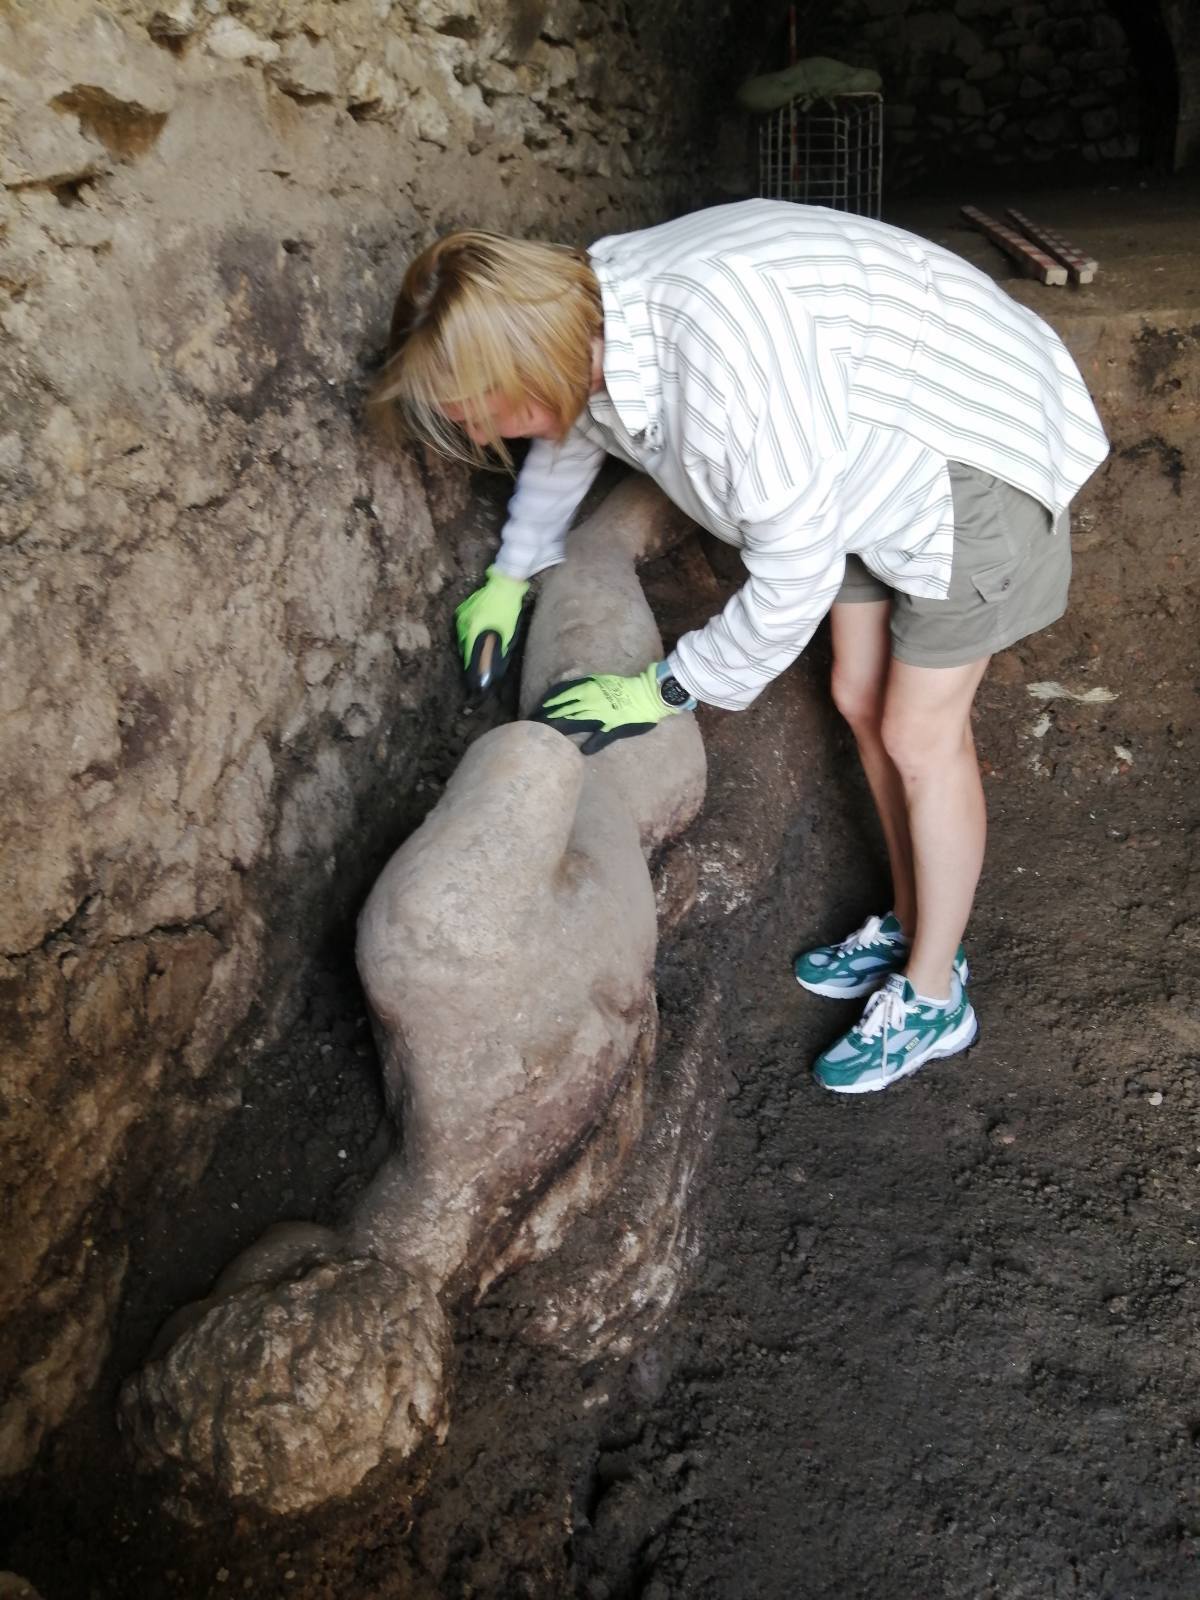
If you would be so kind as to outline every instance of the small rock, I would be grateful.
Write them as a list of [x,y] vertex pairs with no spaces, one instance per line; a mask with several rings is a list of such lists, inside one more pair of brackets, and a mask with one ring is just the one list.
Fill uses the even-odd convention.
[[1148,1096],[1148,1103],[1153,1106],[1159,1106],[1163,1104],[1164,1096],[1161,1091],[1155,1091]]
[[301,34],[287,42],[278,61],[271,65],[270,74],[284,92],[301,100],[330,99],[338,89],[337,65],[332,45],[326,40],[314,41]]
[[168,0],[165,4],[158,7],[152,15],[148,27],[151,37],[160,40],[173,40],[185,38],[195,31],[198,24],[193,0]]
[[1118,112],[1111,106],[1103,106],[1098,108],[1084,111],[1082,117],[1082,129],[1085,138],[1090,141],[1099,141],[1107,138],[1118,130],[1119,124]]
[[969,82],[984,82],[996,77],[1004,70],[1005,62],[1004,56],[999,51],[989,50],[984,52],[967,68],[966,75]]
[[245,61],[263,64],[277,61],[281,54],[281,47],[272,40],[262,38],[231,17],[223,16],[216,19],[205,36],[204,45],[209,52],[220,59],[233,62]]
[[1043,73],[1054,66],[1057,58],[1053,49],[1034,43],[1025,43],[1018,49],[1018,66],[1024,71],[1032,73]]
[[360,119],[383,119],[395,112],[400,100],[399,85],[391,73],[364,59],[354,69],[348,85],[347,104],[353,115]]

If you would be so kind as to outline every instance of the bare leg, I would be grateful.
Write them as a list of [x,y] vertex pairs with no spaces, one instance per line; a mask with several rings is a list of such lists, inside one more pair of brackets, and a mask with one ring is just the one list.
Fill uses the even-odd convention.
[[834,658],[832,682],[833,700],[853,732],[862,765],[879,817],[887,850],[893,887],[893,911],[909,938],[916,929],[916,893],[906,797],[901,778],[883,743],[882,728],[891,664],[890,601],[834,604],[830,615]]
[[882,723],[882,742],[902,784],[912,851],[917,916],[906,974],[914,989],[925,998],[940,999],[949,995],[952,963],[968,919],[983,859],[986,830],[984,799],[970,722],[971,704],[989,660],[985,659],[964,666],[940,669],[923,668],[893,661],[888,679]]

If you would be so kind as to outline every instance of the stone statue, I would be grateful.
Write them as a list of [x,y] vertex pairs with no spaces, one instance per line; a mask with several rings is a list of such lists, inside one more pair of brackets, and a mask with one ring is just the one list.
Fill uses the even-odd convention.
[[[357,951],[398,1140],[341,1231],[297,1223],[277,1225],[229,1266],[206,1299],[177,1313],[122,1396],[122,1419],[145,1460],[174,1466],[186,1482],[288,1513],[349,1492],[386,1456],[407,1456],[448,1427],[444,1373],[454,1309],[478,1298],[505,1272],[546,1257],[638,1158],[644,1082],[655,1048],[655,901],[646,857],[689,824],[703,801],[706,762],[694,717],[684,714],[586,759],[561,732],[524,720],[492,730],[472,745],[432,813],[389,862],[360,914]],[[591,672],[635,672],[663,651],[634,566],[678,536],[683,520],[646,480],[629,480],[570,536],[568,561],[546,574],[526,645],[520,704],[527,714],[552,682]],[[537,1334],[578,1348],[573,1316],[620,1324],[614,1292],[636,1303],[639,1274],[655,1276],[654,1251],[679,1229],[644,1227],[647,1254],[595,1285],[602,1312],[584,1295],[563,1297]],[[667,1205],[682,1207],[692,1166],[658,1150]]]

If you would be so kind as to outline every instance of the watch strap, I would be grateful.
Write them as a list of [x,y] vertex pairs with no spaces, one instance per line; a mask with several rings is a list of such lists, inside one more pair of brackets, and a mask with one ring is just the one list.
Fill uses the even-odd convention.
[[[667,660],[657,663],[656,676],[660,695],[665,703],[676,711],[691,711],[696,709],[698,701],[679,681],[671,671]],[[676,692],[675,697],[669,699],[664,691],[664,685],[669,683]],[[678,700],[678,694],[684,695],[686,699]]]

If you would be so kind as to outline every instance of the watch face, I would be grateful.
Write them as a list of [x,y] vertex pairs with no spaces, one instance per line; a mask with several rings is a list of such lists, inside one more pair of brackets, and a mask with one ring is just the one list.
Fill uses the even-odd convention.
[[686,706],[690,698],[688,691],[672,676],[667,675],[660,680],[659,689],[664,702],[673,707],[681,707]]

